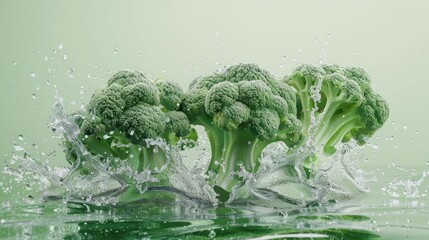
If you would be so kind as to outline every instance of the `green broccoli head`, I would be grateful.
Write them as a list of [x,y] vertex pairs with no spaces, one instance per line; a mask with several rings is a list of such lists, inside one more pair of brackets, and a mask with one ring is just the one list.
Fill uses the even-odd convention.
[[171,81],[159,80],[155,83],[160,92],[160,99],[161,105],[165,107],[168,111],[171,111],[178,110],[183,99],[185,94],[184,93],[180,86],[176,83]]
[[[191,91],[186,95],[182,105],[182,111],[186,113],[191,120],[206,116],[212,120],[206,122],[205,126],[215,124],[220,128],[226,131],[233,131],[239,128],[248,129],[252,131],[262,140],[274,140],[275,133],[278,129],[280,122],[285,121],[294,114],[296,114],[296,97],[293,89],[285,83],[278,81],[267,71],[254,64],[238,64],[228,68],[222,73],[215,73],[211,75],[197,78],[190,86]],[[261,129],[262,124],[257,123],[257,116],[261,116],[260,111],[271,112],[270,116],[277,120],[272,120],[273,123],[279,122],[279,124],[266,126],[270,129]],[[267,135],[268,131],[274,133]],[[232,113],[237,114],[235,117]],[[288,115],[289,111],[292,115]]]
[[121,70],[113,75],[108,81],[107,85],[109,86],[113,84],[118,84],[122,86],[126,86],[135,84],[141,82],[151,82],[148,77],[144,74],[140,72],[131,70]]
[[[181,139],[196,140],[197,134],[192,128],[186,114],[178,110],[184,97],[184,93],[178,85],[172,82],[160,80],[154,82],[140,72],[124,70],[114,74],[112,78],[108,80],[108,85],[104,88],[95,92],[85,110],[79,112],[76,122],[80,128],[80,139],[90,154],[99,156],[99,160],[108,162],[114,168],[122,165],[108,159],[117,158],[127,162],[137,172],[147,169],[151,170],[160,169],[168,162],[165,153],[154,145],[149,143],[150,139],[163,140],[172,145],[179,143]],[[70,162],[75,162],[76,155],[74,151],[68,149],[67,154]],[[126,181],[131,181],[127,176],[120,176]],[[69,142],[68,147],[73,147]]]
[[297,114],[298,118],[303,124],[303,135],[298,146],[304,146],[309,139],[313,140],[314,147],[322,149],[319,151],[326,155],[330,155],[336,152],[339,143],[354,139],[361,144],[385,123],[388,117],[389,111],[386,101],[372,89],[368,75],[363,69],[352,67],[344,68],[337,65],[323,65],[320,67],[312,65],[301,65],[295,69],[292,75],[285,80],[290,86],[296,89],[297,99],[299,99],[299,110]]
[[113,84],[103,89],[95,92],[90,101],[87,107],[89,115],[94,115],[100,118],[100,122],[104,124],[107,128],[114,128],[118,125],[120,117],[125,107],[125,102],[121,95],[123,87],[118,84]]
[[[180,109],[186,114],[193,124],[204,126],[211,144],[212,156],[208,171],[216,176],[212,181],[215,185],[229,192],[235,184],[239,184],[238,177],[234,176],[235,181],[229,181],[227,176],[234,175],[243,165],[247,171],[253,172],[257,171],[262,150],[269,144],[276,141],[282,141],[291,145],[299,139],[299,129],[301,125],[296,119],[296,97],[293,88],[277,79],[267,71],[254,64],[238,64],[228,68],[223,72],[218,72],[198,78],[191,83],[190,90],[185,96]],[[225,163],[225,168],[221,170],[221,166]]]

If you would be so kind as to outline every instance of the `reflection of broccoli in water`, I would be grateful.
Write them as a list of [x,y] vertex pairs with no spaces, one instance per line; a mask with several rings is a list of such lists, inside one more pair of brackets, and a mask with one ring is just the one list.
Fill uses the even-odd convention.
[[[164,152],[156,146],[147,143],[145,139],[152,139],[161,138],[170,144],[176,144],[180,138],[188,138],[195,139],[196,135],[186,115],[178,109],[184,96],[182,89],[175,82],[165,81],[153,81],[137,71],[119,71],[108,82],[108,86],[94,93],[85,111],[76,113],[76,121],[80,127],[80,137],[84,145],[91,154],[100,156],[102,161],[110,159],[109,163],[117,168],[121,163],[114,160],[116,158],[127,161],[128,165],[138,172],[147,169],[156,171],[165,165],[167,160]],[[76,155],[69,148],[69,161],[75,161]]]
[[[164,153],[147,144],[146,139],[160,138],[175,146],[180,138],[196,139],[196,132],[191,128],[191,124],[204,126],[210,142],[212,155],[207,170],[209,181],[220,195],[228,196],[234,186],[240,186],[244,180],[236,173],[242,169],[254,174],[258,169],[261,153],[268,144],[280,141],[288,146],[291,153],[299,150],[308,145],[315,148],[304,162],[304,167],[309,177],[312,166],[318,164],[317,159],[324,155],[329,156],[336,152],[339,143],[354,139],[361,145],[387,120],[389,110],[386,101],[372,90],[369,79],[365,71],[359,68],[345,68],[334,65],[324,65],[320,67],[312,65],[303,65],[295,69],[291,76],[279,80],[267,71],[254,64],[238,64],[228,68],[223,72],[199,77],[192,81],[189,92],[184,93],[177,84],[167,81],[151,81],[144,74],[134,71],[120,71],[108,81],[108,86],[94,94],[85,112],[76,117],[76,122],[80,125],[82,142],[91,154],[100,155],[102,160],[114,157],[125,160],[138,172],[145,169],[156,170],[165,165],[166,157]],[[70,149],[68,159],[73,162],[76,157]],[[114,167],[118,165],[118,161],[109,161]]]

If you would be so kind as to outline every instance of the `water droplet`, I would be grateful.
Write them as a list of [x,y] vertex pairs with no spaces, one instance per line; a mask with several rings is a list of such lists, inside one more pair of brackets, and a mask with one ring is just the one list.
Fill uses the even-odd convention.
[[1,219],[0,222],[2,224],[3,224],[7,221],[5,219]]
[[141,57],[143,55],[140,53],[139,52],[138,57]]
[[19,140],[23,141],[24,140],[24,136],[21,134],[19,134],[18,137]]
[[59,50],[63,49],[63,43],[60,43],[58,47],[58,49],[61,49]]
[[103,136],[104,139],[108,139],[112,137],[106,134]]
[[71,69],[68,69],[67,73],[69,78],[74,78],[75,77],[74,68],[69,68]]
[[17,61],[13,61],[12,65],[13,64],[15,67],[17,65]]
[[67,60],[68,56],[67,54],[63,54],[63,60]]
[[323,50],[320,54],[319,61],[320,64],[323,64],[325,62],[326,58],[326,54]]
[[284,65],[282,64],[279,65],[280,68],[284,68]]
[[34,197],[31,195],[29,195],[23,199],[26,204],[33,204],[34,202]]
[[135,132],[134,130],[131,130],[129,134],[131,135],[129,136],[133,136]]
[[218,48],[219,47],[218,44],[214,44],[214,48]]
[[166,118],[166,120],[165,120],[167,123],[170,122],[170,118]]
[[390,136],[385,138],[387,139],[385,140],[392,141],[394,138],[394,136]]
[[116,48],[115,46],[114,53],[117,54],[119,50],[117,46]]
[[71,105],[76,105],[76,100],[72,99],[74,100],[71,100]]
[[32,93],[34,94],[31,95],[33,99],[36,99],[37,98],[36,94]]
[[355,51],[355,55],[359,55],[359,51]]
[[404,125],[403,128],[405,131],[407,129],[407,125]]
[[210,239],[211,238],[212,239],[216,237],[216,232],[213,230],[211,230],[208,235]]
[[331,36],[331,34],[328,33],[327,36],[329,39]]
[[36,77],[36,74],[32,72],[31,74],[30,72],[30,76],[34,78]]

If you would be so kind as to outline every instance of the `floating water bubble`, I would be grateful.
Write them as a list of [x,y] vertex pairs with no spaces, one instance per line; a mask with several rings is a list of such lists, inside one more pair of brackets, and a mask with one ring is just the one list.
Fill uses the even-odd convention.
[[70,67],[67,71],[67,74],[69,78],[74,78],[75,76],[75,71],[73,67],[71,69]]
[[17,65],[17,61],[13,61],[12,63],[15,67]]
[[115,46],[114,53],[117,54],[119,50],[117,46],[116,48]]
[[30,195],[28,195],[23,199],[26,204],[33,204],[35,200],[34,196]]
[[216,232],[213,230],[211,230],[208,235],[208,237],[212,239],[216,237]]
[[60,43],[58,47],[58,49],[61,49],[59,50],[63,49],[63,43]]
[[320,54],[319,61],[320,64],[323,64],[325,62],[326,58],[326,54],[323,50]]
[[75,99],[71,100],[70,104],[71,102],[71,105],[76,105],[76,103],[77,103]]
[[19,140],[23,141],[24,139],[24,138],[23,134],[19,134],[18,137]]
[[37,97],[35,93],[34,93],[31,95],[33,99],[36,99]]
[[67,60],[68,56],[67,54],[63,54],[63,60]]
[[33,71],[31,74],[30,72],[30,76],[34,78],[36,77],[36,75]]
[[355,55],[359,55],[359,51],[355,51],[354,55],[355,53]]

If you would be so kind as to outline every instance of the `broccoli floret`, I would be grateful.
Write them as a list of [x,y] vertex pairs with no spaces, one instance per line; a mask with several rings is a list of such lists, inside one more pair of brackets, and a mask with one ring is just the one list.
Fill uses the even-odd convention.
[[[149,79],[143,74],[136,71],[120,71],[108,80],[108,86],[95,92],[85,110],[74,114],[73,117],[80,128],[80,139],[90,154],[94,155],[114,169],[124,166],[125,161],[136,173],[149,169],[159,180],[158,185],[168,185],[168,174],[163,174],[161,170],[167,168],[169,162],[165,152],[150,140],[160,140],[176,146],[180,139],[187,139],[196,140],[197,135],[191,127],[190,122],[185,113],[177,110],[185,95],[179,86],[172,82],[160,80],[156,82]],[[77,157],[70,143],[65,145],[69,148],[66,152],[69,162],[75,162]],[[136,182],[125,173],[117,177],[133,186]]]
[[183,91],[177,83],[171,81],[159,80],[155,83],[160,92],[160,99],[161,105],[165,107],[168,111],[171,111],[178,110],[182,101],[184,97],[184,93]]
[[368,75],[362,68],[345,68],[335,65],[323,65],[320,67],[312,65],[303,65],[296,68],[291,76],[285,78],[285,82],[295,88],[297,96],[299,100],[300,109],[297,116],[302,123],[302,137],[296,147],[302,147],[309,144],[314,148],[311,155],[304,161],[304,166],[308,171],[313,165],[317,165],[319,156],[329,156],[335,153],[340,142],[344,142],[354,139],[359,143],[363,144],[366,138],[371,137],[377,129],[381,127],[387,119],[389,114],[389,109],[385,100],[379,95],[372,90]]
[[[198,78],[192,82],[189,93],[187,93],[181,107],[182,111],[187,114],[192,124],[204,126],[210,142],[212,154],[208,169],[209,180],[217,190],[219,194],[231,193],[233,187],[244,183],[237,173],[242,169],[255,174],[259,166],[259,159],[264,148],[269,144],[276,141],[283,141],[289,144],[298,139],[292,134],[299,134],[300,124],[296,119],[296,99],[291,87],[284,83],[277,80],[267,71],[254,64],[239,64],[228,68],[222,73],[218,73]],[[281,137],[276,134],[282,132]],[[228,197],[222,196],[225,200]]]

